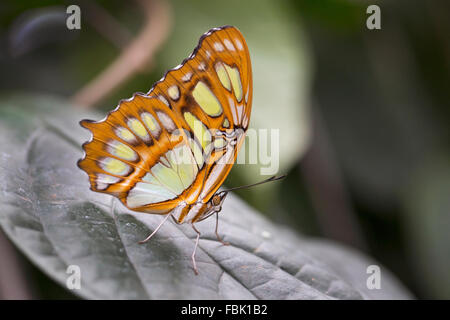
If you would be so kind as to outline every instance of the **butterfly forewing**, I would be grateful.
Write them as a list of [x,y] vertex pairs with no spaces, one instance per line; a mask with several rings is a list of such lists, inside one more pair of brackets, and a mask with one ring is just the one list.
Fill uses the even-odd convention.
[[92,190],[111,194],[117,197],[131,210],[163,214],[169,213],[182,203],[189,205],[200,202],[206,203],[222,184],[234,163],[249,124],[252,96],[252,74],[248,49],[242,34],[234,27],[227,26],[211,30],[202,36],[196,49],[181,65],[170,71],[146,94],[135,94],[131,99],[120,102],[119,106],[102,121],[96,122],[85,120],[80,123],[92,132],[92,139],[84,145],[85,157],[79,161],[79,166],[88,173]]

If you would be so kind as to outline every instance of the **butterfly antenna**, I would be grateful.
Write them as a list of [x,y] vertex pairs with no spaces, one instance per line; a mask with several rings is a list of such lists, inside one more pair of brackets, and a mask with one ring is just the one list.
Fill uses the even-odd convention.
[[267,179],[253,184],[236,187],[225,190],[222,190],[226,192],[233,191],[239,189],[243,189],[248,188],[259,185],[274,181],[280,180],[286,177],[286,175],[281,175],[283,176],[273,176]]

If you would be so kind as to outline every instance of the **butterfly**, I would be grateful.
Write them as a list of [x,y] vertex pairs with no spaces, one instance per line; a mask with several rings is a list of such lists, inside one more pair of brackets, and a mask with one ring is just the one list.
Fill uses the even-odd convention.
[[200,39],[192,54],[178,66],[166,72],[162,79],[156,82],[147,94],[136,93],[129,99],[120,101],[116,109],[112,111],[101,121],[82,120],[79,124],[92,132],[91,139],[82,145],[86,155],[78,161],[78,166],[88,174],[91,190],[114,195],[129,209],[145,213],[165,215],[164,219],[148,238],[139,243],[146,242],[154,235],[170,215],[177,224],[190,223],[197,234],[192,260],[194,272],[198,273],[195,260],[195,254],[200,234],[194,224],[216,214],[216,233],[218,240],[225,244],[218,234],[218,214],[229,191],[218,191],[233,166],[249,125],[252,102],[252,72],[249,51],[244,37],[237,28],[230,26],[210,29]]

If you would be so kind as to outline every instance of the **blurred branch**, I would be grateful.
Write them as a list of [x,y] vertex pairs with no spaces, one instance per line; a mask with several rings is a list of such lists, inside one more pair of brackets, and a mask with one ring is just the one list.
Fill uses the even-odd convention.
[[19,299],[17,300],[33,299],[26,281],[23,276],[23,269],[14,248],[6,237],[0,228],[0,256],[1,254],[0,263],[0,300],[9,299]]
[[84,108],[90,108],[132,76],[151,62],[155,53],[165,40],[171,28],[171,17],[169,4],[163,0],[154,0],[150,1],[142,0],[137,1],[145,11],[146,21],[144,26],[138,35],[124,50],[116,60],[72,97],[72,100],[74,104]]
[[350,200],[340,173],[336,158],[320,113],[317,107],[313,109],[312,119],[313,123],[313,133],[312,144],[300,164],[300,169],[306,183],[308,191],[322,231],[325,236],[360,249],[367,249],[367,245],[355,216]]

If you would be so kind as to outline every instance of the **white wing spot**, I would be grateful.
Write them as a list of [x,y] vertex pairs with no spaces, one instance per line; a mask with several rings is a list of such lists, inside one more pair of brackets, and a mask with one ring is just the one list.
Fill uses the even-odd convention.
[[235,41],[236,45],[239,50],[243,50],[243,46],[239,39],[235,39]]
[[223,86],[229,91],[231,91],[231,82],[227,72],[222,62],[221,63],[220,61],[215,64],[215,70],[218,77]]
[[169,106],[169,103],[165,97],[161,95],[158,96],[158,97],[162,102],[168,106]]
[[167,92],[169,96],[172,100],[178,100],[180,96],[180,92],[178,86],[176,85],[172,85],[172,86],[168,88]]
[[206,69],[206,64],[203,62],[201,62],[198,67],[198,70],[203,71],[207,70]]
[[199,81],[192,92],[194,98],[197,103],[208,115],[212,116],[216,116],[220,115],[223,111],[222,107],[218,99],[207,85],[203,81]]
[[233,51],[235,51],[235,48],[230,40],[226,39],[225,38],[224,43],[228,50]]
[[216,42],[214,44],[214,49],[219,52],[222,52],[224,49],[223,45],[221,44],[222,43]]
[[156,111],[157,115],[162,124],[166,129],[167,131],[171,132],[175,130],[176,128],[175,124],[172,120],[166,113],[160,111]]
[[190,72],[187,73],[180,79],[185,82],[191,81],[190,80],[192,76],[192,73]]

